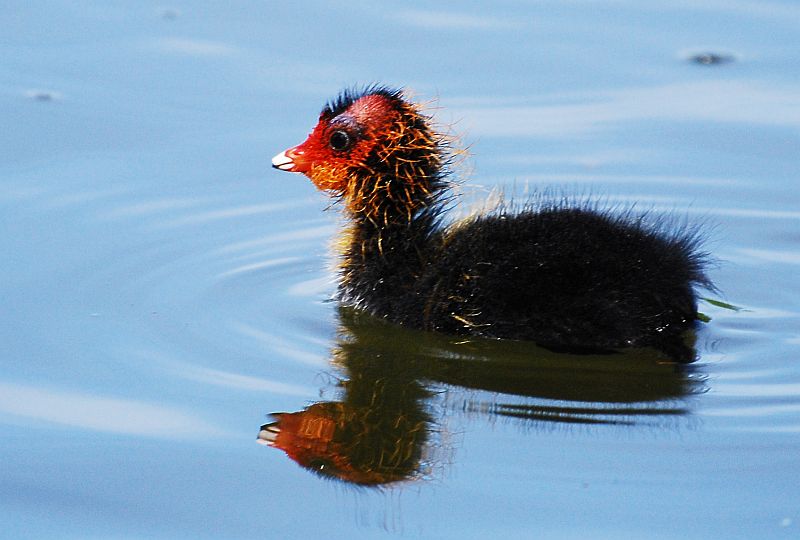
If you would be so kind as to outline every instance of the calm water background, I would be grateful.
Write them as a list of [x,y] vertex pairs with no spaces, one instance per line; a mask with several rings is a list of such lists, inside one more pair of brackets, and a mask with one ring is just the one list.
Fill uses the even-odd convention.
[[[606,2],[578,1],[432,7],[425,3],[235,3],[63,2],[4,2],[0,46],[0,250],[0,344],[0,536],[10,538],[248,538],[507,537],[796,538],[800,536],[800,194],[800,7],[792,1]],[[697,335],[699,360],[689,375],[694,390],[667,402],[681,414],[630,414],[629,421],[606,425],[502,416],[491,406],[508,402],[545,407],[609,407],[599,399],[520,398],[439,382],[427,406],[438,428],[429,468],[421,478],[380,490],[351,487],[312,475],[276,450],[255,444],[257,430],[270,411],[296,411],[336,393],[332,380],[342,375],[330,361],[340,327],[332,294],[327,242],[336,234],[337,216],[304,177],[271,171],[269,157],[304,138],[323,103],[346,85],[375,81],[407,86],[422,100],[435,99],[441,123],[453,123],[471,149],[469,189],[478,200],[496,186],[520,193],[528,186],[555,185],[711,222],[708,247],[721,262],[712,272],[725,300],[747,309],[739,313],[704,305],[713,321]],[[733,61],[710,66],[690,62],[691,54],[708,51],[732,56]]]

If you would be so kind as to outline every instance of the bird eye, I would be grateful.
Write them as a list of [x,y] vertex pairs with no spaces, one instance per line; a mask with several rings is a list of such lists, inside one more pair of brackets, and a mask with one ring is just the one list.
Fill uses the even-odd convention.
[[329,144],[332,149],[336,151],[344,151],[350,146],[351,142],[351,138],[346,132],[341,130],[337,130],[332,133],[329,140]]

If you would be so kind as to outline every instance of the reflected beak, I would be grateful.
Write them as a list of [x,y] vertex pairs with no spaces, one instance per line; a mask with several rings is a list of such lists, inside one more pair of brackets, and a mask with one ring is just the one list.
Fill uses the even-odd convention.
[[274,445],[280,432],[279,421],[276,422],[265,424],[261,427],[257,438],[257,442],[263,445],[270,446]]
[[273,167],[283,171],[304,173],[310,170],[311,163],[306,159],[304,151],[300,145],[281,152],[271,159]]

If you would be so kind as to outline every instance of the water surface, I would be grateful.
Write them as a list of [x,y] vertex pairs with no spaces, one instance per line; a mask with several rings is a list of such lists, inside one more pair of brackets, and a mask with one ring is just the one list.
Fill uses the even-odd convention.
[[[800,524],[800,298],[796,277],[800,263],[800,73],[799,9],[791,2],[575,2],[430,7],[425,4],[252,4],[118,2],[88,7],[65,2],[13,2],[6,7],[0,78],[0,219],[2,223],[0,401],[0,521],[7,538],[242,538],[511,537],[796,538]],[[270,170],[269,157],[304,138],[324,102],[346,85],[376,81],[407,86],[422,100],[435,100],[437,119],[462,136],[472,155],[463,169],[465,199],[481,201],[497,187],[520,196],[543,184],[706,223],[720,298],[743,308],[739,312],[703,304],[712,321],[696,334],[697,363],[681,371],[646,353],[608,357],[563,357],[523,344],[464,343],[381,325],[329,302],[334,287],[329,245],[339,226],[336,210],[303,177]],[[335,449],[344,462],[312,461],[315,475],[276,449],[255,444],[260,430],[277,413],[305,413],[319,439],[348,417],[362,446]],[[697,54],[718,54],[728,62],[695,62]],[[370,486],[362,487],[325,477],[332,472]]]

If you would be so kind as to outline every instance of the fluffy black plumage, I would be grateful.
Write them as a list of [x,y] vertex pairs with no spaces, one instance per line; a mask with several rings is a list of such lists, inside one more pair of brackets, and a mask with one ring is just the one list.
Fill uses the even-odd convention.
[[[437,230],[428,236],[413,225],[404,231],[382,231],[383,253],[372,260],[368,254],[357,267],[344,270],[351,276],[341,291],[341,299],[371,313],[408,326],[453,334],[535,341],[545,347],[566,352],[605,352],[624,347],[653,347],[680,361],[692,361],[694,353],[683,343],[682,335],[697,324],[696,287],[713,288],[705,273],[707,256],[698,249],[700,235],[687,227],[670,230],[667,222],[652,224],[646,215],[618,214],[577,203],[573,205],[562,203],[527,208],[515,214],[505,211],[476,216],[449,229]],[[359,245],[370,245],[367,237]]]

